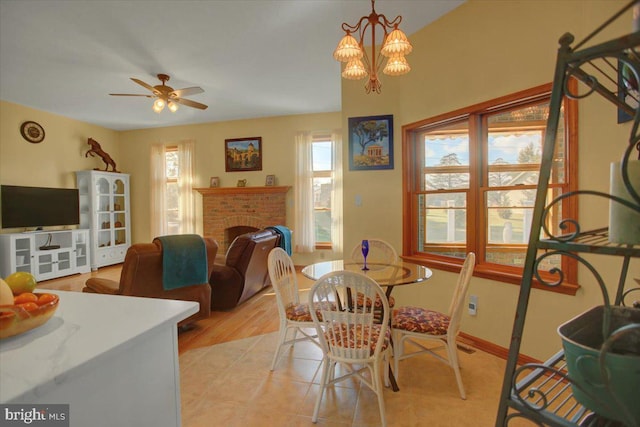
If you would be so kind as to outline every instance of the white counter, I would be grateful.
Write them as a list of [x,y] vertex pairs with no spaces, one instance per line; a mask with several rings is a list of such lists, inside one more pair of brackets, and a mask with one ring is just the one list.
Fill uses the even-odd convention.
[[0,340],[0,403],[70,404],[70,426],[180,426],[180,387],[177,342],[177,323],[198,311],[198,303],[193,302],[44,290],[60,296],[59,306],[53,317],[45,324],[21,335]]

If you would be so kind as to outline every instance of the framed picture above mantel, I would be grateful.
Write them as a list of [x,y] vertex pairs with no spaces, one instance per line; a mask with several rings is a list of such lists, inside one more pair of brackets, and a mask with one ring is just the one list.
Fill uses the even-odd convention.
[[226,172],[251,171],[258,171],[262,170],[262,137],[248,137],[244,138],[225,139],[225,160]]

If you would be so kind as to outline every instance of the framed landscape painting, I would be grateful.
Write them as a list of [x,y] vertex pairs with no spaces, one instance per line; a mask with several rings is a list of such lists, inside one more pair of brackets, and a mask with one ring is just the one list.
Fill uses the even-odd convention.
[[349,166],[350,170],[367,170],[390,169],[394,169],[393,150],[393,115],[382,115],[380,116],[354,117],[348,119],[349,133]]
[[247,137],[247,138],[225,139],[225,158],[226,172],[243,171],[258,171],[262,170],[262,144],[261,137]]

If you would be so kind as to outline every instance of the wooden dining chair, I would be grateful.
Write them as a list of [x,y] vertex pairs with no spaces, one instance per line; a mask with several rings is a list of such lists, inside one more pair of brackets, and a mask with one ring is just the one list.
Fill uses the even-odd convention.
[[[328,387],[352,377],[357,378],[376,394],[382,425],[386,427],[385,407],[384,402],[381,363],[384,367],[384,384],[388,385],[388,372],[391,353],[389,321],[389,307],[383,290],[374,280],[358,272],[344,271],[336,271],[324,275],[312,286],[309,296],[310,313],[316,326],[320,344],[323,350],[322,371],[320,383],[321,387],[317,397],[312,418],[313,423],[317,422],[322,398]],[[362,293],[364,300],[373,301],[380,297],[384,310],[384,317],[382,323],[375,323],[373,304],[365,304],[359,307],[353,305],[352,296]],[[335,378],[337,363],[345,368],[345,374]]]
[[[302,341],[310,341],[319,346],[315,332],[315,325],[310,314],[308,302],[300,302],[296,271],[292,260],[285,250],[277,246],[269,252],[268,259],[268,271],[276,298],[280,322],[277,347],[272,362],[271,368],[273,372],[284,347]],[[288,339],[291,330],[293,335]],[[302,337],[296,336],[299,331]]]
[[[397,379],[399,375],[399,361],[422,354],[429,354],[448,365],[454,370],[461,398],[466,400],[466,395],[461,376],[458,358],[456,338],[459,332],[461,319],[465,304],[465,300],[475,263],[475,254],[471,251],[467,256],[461,269],[447,314],[423,308],[411,306],[405,306],[394,309],[392,317],[392,332],[394,347],[394,373]],[[447,358],[433,351],[443,347],[428,348],[418,341],[439,341],[446,349]],[[407,342],[421,349],[408,353],[404,352]]]

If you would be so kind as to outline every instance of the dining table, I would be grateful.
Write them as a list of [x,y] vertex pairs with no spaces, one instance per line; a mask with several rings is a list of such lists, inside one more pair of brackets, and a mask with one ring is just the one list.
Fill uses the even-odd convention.
[[395,263],[371,262],[366,263],[368,270],[363,270],[363,264],[357,262],[352,260],[344,260],[340,259],[315,263],[305,266],[301,271],[304,276],[312,280],[317,280],[324,275],[331,272],[347,270],[360,272],[373,279],[382,287],[386,289],[386,295],[389,297],[394,287],[419,283],[427,280],[432,276],[432,271],[428,268],[422,265],[403,260],[399,260]]
[[[354,271],[362,273],[376,281],[381,287],[385,288],[385,293],[388,299],[394,287],[399,286],[422,283],[429,279],[432,275],[432,271],[425,266],[407,261],[401,259],[393,263],[377,262],[366,262],[367,270],[363,269],[364,265],[353,260],[339,260],[322,261],[305,266],[301,271],[304,276],[314,281],[319,279],[325,274],[337,271]],[[390,365],[389,370],[389,378],[393,391],[400,391]]]

